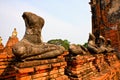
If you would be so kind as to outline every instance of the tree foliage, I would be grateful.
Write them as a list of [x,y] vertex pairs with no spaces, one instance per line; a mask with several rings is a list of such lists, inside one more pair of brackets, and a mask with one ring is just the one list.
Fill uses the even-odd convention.
[[53,40],[49,40],[47,43],[58,45],[59,45],[63,46],[67,51],[69,48],[70,42],[69,41],[65,39],[66,40],[58,39],[51,39]]
[[83,46],[87,48],[88,44],[89,43],[84,43]]

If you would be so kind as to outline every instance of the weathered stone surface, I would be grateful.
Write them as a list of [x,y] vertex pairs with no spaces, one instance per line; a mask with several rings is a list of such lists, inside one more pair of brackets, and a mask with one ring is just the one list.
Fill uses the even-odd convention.
[[116,50],[111,46],[111,40],[109,39],[107,39],[106,44],[107,51],[108,53],[113,52]]
[[20,62],[15,65],[20,68],[28,67],[41,65],[55,63],[60,62],[64,62],[66,60],[63,58],[57,58],[55,59],[40,60],[36,60],[24,62]]
[[84,55],[88,53],[87,47],[86,49],[85,47],[81,45],[71,44],[70,47],[69,52],[70,50],[70,53],[74,55],[74,54],[77,55]]
[[[106,39],[102,36],[101,35],[97,38],[92,34],[90,32],[89,36],[88,42],[88,46],[87,47],[90,52],[90,53],[94,54],[103,53],[105,54],[109,52],[115,52],[114,48],[111,47],[111,42],[108,38],[106,42]],[[98,41],[99,42],[95,43],[96,39]]]
[[44,19],[39,16],[37,16],[37,15],[30,12],[24,12],[22,16],[25,22],[26,27],[26,31],[24,36],[22,40],[16,44],[13,48],[13,53],[19,58],[23,60],[23,59],[25,60],[29,60],[42,59],[55,57],[61,54],[62,54],[65,49],[61,46],[53,45],[54,44],[43,43],[41,39],[41,33],[44,23]]
[[103,36],[99,36],[99,45],[98,45],[101,51],[101,53],[107,53],[108,50],[105,43],[106,40],[105,39]]
[[99,47],[97,46],[95,42],[96,38],[92,33],[89,33],[89,35],[88,44],[87,49],[91,52],[89,53],[96,54],[101,52]]

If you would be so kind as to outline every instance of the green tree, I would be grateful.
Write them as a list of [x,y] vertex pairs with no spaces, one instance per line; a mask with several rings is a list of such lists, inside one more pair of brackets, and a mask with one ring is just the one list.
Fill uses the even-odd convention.
[[84,43],[83,46],[87,48],[88,44],[89,43]]
[[69,41],[65,39],[66,40],[58,39],[51,39],[53,40],[49,40],[47,43],[58,45],[59,45],[63,46],[67,51],[69,48],[70,42]]
[[70,43],[68,40],[63,40],[62,45],[60,46],[63,46],[67,51],[69,49]]

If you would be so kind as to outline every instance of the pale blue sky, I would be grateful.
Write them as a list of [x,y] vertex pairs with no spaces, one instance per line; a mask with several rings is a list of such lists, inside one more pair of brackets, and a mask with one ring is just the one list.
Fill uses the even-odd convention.
[[26,11],[32,12],[44,18],[45,20],[45,24],[42,31],[42,34],[44,42],[47,42],[48,40],[55,39],[66,39],[70,41],[72,43],[82,44],[86,42],[87,42],[89,33],[91,32],[91,18],[90,5],[88,4],[90,0],[0,0],[0,35],[3,39],[3,43],[5,44],[12,32],[15,26],[18,32],[18,38],[21,40],[24,35],[25,31],[25,26],[24,21],[22,18],[23,11],[24,12],[28,12]]

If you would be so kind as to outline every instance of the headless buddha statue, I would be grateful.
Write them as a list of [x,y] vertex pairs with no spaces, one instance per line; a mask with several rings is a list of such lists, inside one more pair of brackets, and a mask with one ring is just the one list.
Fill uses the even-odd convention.
[[29,60],[43,59],[56,57],[64,52],[65,48],[64,50],[64,47],[52,44],[44,43],[41,39],[41,32],[44,25],[44,19],[42,17],[38,16],[37,15],[30,12],[24,12],[22,16],[25,22],[26,29],[25,34],[23,38],[23,39],[13,46],[13,49],[12,49],[15,56],[19,59],[24,61]]
[[107,51],[108,52],[114,52],[115,50],[116,49],[112,48],[111,44],[111,40],[109,39],[108,38],[106,43]]
[[96,54],[101,52],[99,48],[95,43],[95,39],[96,39],[94,35],[91,33],[89,33],[88,46],[87,47],[88,51],[92,54]]
[[105,42],[105,38],[102,36],[99,37],[99,43],[100,41],[99,46],[99,47],[101,51],[101,53],[107,53],[108,50],[107,49]]
[[82,55],[87,54],[88,51],[86,47],[85,49],[85,47],[81,45],[71,44],[70,47],[69,51],[73,54],[78,55]]

